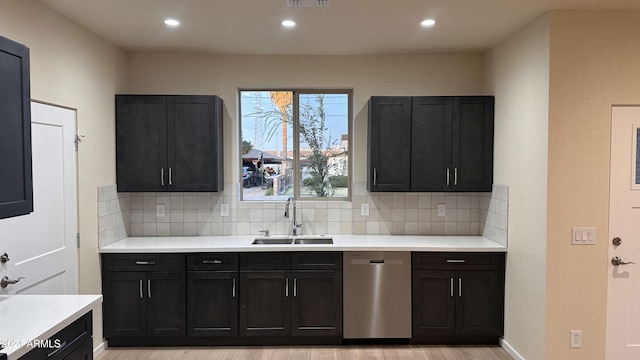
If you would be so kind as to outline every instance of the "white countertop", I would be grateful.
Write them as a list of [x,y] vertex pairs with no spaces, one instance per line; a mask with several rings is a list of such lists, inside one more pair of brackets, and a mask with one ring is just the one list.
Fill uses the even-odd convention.
[[[130,237],[100,248],[100,253],[173,253],[204,252],[239,252],[262,251],[426,251],[449,252],[453,251],[486,252],[507,252],[506,247],[481,236],[422,236],[400,235],[325,235],[332,238],[334,243],[330,245],[250,245],[254,238],[262,236],[244,235],[231,236],[167,237]],[[282,235],[273,235],[270,237],[279,237]]]
[[15,360],[31,350],[29,343],[35,340],[46,340],[97,306],[102,303],[102,295],[9,295],[0,297],[0,344],[6,346],[0,353],[6,353],[9,360]]

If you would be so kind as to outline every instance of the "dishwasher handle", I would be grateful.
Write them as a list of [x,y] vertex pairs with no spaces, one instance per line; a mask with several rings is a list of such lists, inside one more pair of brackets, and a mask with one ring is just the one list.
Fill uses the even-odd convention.
[[373,259],[369,260],[369,263],[372,264],[384,264],[385,262],[385,260],[383,259]]

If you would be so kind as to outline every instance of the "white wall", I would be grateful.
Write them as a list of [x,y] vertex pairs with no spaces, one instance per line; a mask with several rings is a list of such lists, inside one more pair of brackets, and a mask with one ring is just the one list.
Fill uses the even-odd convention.
[[[34,0],[0,0],[0,35],[24,44],[30,48],[31,72],[31,93],[32,99],[77,110],[77,129],[85,137],[78,153],[79,224],[81,235],[81,247],[79,251],[79,288],[81,293],[101,294],[101,288],[98,255],[97,196],[97,186],[115,183],[115,156],[114,93],[125,91],[127,58],[124,52],[73,23]],[[102,341],[102,330],[101,313],[94,317],[95,344]]]
[[509,247],[506,276],[505,333],[504,340],[526,360],[544,359],[546,262],[548,118],[549,100],[549,58],[550,32],[549,17],[545,15],[511,36],[486,54],[486,85],[489,93],[496,94],[495,120],[494,183],[509,185],[509,216],[508,231]]

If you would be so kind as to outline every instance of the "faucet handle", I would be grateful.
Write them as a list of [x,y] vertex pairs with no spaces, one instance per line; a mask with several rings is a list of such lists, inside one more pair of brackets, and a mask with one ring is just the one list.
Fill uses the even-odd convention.
[[270,231],[267,229],[263,230],[261,230],[258,232],[263,233],[264,233],[265,238],[266,237],[270,236]]

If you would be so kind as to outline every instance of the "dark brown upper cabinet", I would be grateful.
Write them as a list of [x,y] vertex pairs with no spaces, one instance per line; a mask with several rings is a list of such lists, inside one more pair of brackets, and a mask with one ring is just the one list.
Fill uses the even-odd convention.
[[493,135],[494,101],[493,96],[393,97],[371,97],[369,104],[368,190],[374,192],[394,191],[398,192],[413,191],[429,192],[452,191],[491,191],[493,179]]
[[33,197],[31,135],[30,86],[29,50],[26,46],[0,36],[0,166],[2,175],[0,182],[0,218],[5,218],[27,214],[33,211]]
[[135,191],[144,192],[167,191],[223,191],[223,168],[222,101],[218,96],[192,95],[116,95],[116,163],[118,191]]

